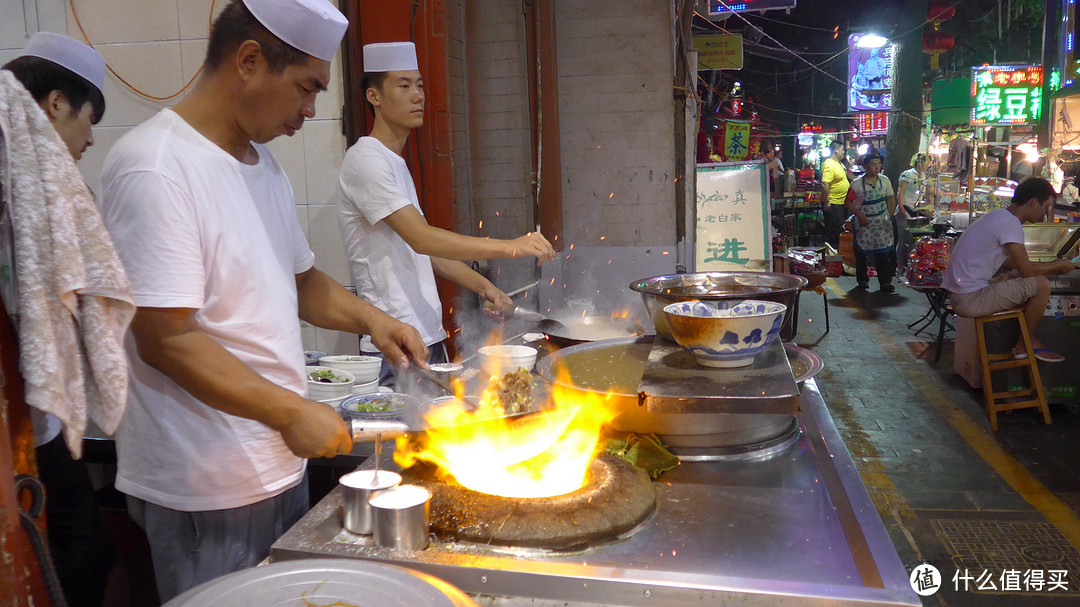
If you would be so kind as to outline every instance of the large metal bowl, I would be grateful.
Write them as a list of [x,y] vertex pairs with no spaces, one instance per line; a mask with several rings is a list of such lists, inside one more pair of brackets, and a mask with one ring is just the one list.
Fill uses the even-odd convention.
[[672,303],[696,300],[706,301],[751,299],[778,302],[787,306],[780,336],[786,340],[791,333],[792,312],[798,291],[808,285],[808,280],[801,276],[790,274],[754,272],[709,272],[666,275],[637,280],[628,285],[631,289],[640,293],[645,307],[655,326],[657,335],[674,342],[663,308]]

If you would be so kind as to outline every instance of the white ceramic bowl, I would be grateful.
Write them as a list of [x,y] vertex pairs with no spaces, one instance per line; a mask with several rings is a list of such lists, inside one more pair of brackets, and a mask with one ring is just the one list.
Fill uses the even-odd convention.
[[379,387],[379,380],[377,376],[375,379],[360,384],[359,380],[353,384],[351,391],[351,395],[362,395],[376,393]]
[[362,384],[378,379],[382,361],[380,357],[364,355],[327,355],[319,358],[319,365],[346,371],[354,375],[357,383]]
[[322,401],[337,401],[351,395],[355,377],[349,372],[322,366],[306,366],[306,371],[308,391],[308,399]]
[[668,304],[663,310],[676,342],[688,350],[701,365],[712,367],[740,367],[752,364],[756,355],[762,351],[779,335],[786,306],[779,303],[756,300],[739,301],[693,301]]
[[478,349],[480,365],[482,370],[492,376],[497,376],[520,369],[531,371],[535,364],[537,356],[537,350],[529,346],[519,345],[496,345],[492,346],[485,346]]

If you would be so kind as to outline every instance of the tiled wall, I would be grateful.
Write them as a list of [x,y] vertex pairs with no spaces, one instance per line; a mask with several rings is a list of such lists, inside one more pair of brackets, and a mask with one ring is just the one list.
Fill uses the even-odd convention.
[[575,243],[579,247],[652,247],[675,243],[674,111],[672,102],[673,58],[671,31],[671,3],[649,0],[604,1],[601,9],[595,0],[562,0],[556,13],[561,138],[563,169],[563,206],[566,243]]
[[[119,75],[139,90],[160,98],[177,92],[198,72],[205,52],[212,5],[215,13],[228,4],[225,0],[59,0],[0,0],[0,65],[15,57],[33,32],[50,30],[83,40],[70,8],[74,4],[87,37]],[[334,58],[329,90],[317,96],[316,115],[293,138],[280,137],[269,144],[289,176],[296,196],[298,217],[316,256],[316,266],[349,287],[351,283],[334,207],[335,185],[346,142],[341,133],[342,81],[340,58]],[[80,167],[92,189],[100,191],[100,171],[107,152],[119,137],[163,108],[173,106],[178,98],[159,102],[138,95],[110,74],[105,81],[106,115],[93,131],[95,143],[80,160]],[[307,326],[303,330],[305,348],[345,354],[358,352],[357,337]]]

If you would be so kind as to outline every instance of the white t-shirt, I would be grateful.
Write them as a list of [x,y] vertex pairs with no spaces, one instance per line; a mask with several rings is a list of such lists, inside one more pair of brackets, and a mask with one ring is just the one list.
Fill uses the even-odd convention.
[[903,199],[897,207],[896,213],[901,214],[901,205],[911,208],[915,208],[919,201],[919,191],[920,181],[918,173],[916,169],[912,168],[902,172],[899,178],[902,183],[908,184],[904,189],[904,194]]
[[[391,316],[417,329],[427,346],[446,340],[447,335],[442,326],[442,306],[437,291],[430,257],[416,252],[382,219],[411,203],[422,215],[412,177],[404,159],[373,137],[362,137],[347,152],[342,163],[338,185],[338,217],[347,256],[358,295]],[[361,342],[361,349],[366,352],[377,352],[366,335]]]
[[974,292],[988,285],[991,279],[1009,256],[1005,245],[1009,243],[1024,244],[1024,234],[1021,221],[1006,209],[997,209],[980,218],[969,226],[961,236],[951,252],[948,266],[943,276],[942,287],[953,293],[969,293]]
[[890,181],[884,174],[879,174],[875,182],[871,184],[867,182],[864,175],[857,178],[850,183],[850,190],[854,192],[855,202],[859,205],[863,204],[866,200],[874,200],[882,198],[886,198],[894,196],[894,191]]
[[[244,165],[200,134],[174,112],[165,109],[121,138],[109,152],[103,170],[102,214],[130,280],[138,307],[195,308],[198,328],[267,380],[304,396],[306,388],[295,276],[313,267],[314,257],[299,226],[291,187],[280,165],[265,146],[253,145],[259,156],[258,165]],[[144,500],[181,511],[236,508],[272,497],[299,483],[306,462],[290,452],[278,432],[257,421],[230,415],[201,403],[166,376],[140,361],[130,331],[126,341],[131,372],[129,404],[117,433],[117,490]]]

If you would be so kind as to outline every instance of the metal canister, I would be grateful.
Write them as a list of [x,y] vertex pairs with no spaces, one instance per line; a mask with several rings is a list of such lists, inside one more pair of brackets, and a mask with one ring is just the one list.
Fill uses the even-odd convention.
[[414,550],[426,548],[429,542],[429,505],[432,494],[426,489],[416,485],[399,485],[390,489],[378,492],[369,499],[373,521],[373,536],[377,546]]

